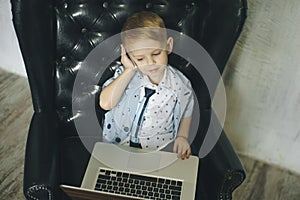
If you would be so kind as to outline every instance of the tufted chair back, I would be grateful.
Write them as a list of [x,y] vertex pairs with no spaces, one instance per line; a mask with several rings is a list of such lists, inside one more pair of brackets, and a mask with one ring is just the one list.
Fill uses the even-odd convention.
[[[100,140],[99,134],[87,131],[85,135],[79,135],[74,124],[74,119],[87,116],[79,106],[74,112],[74,100],[81,106],[85,98],[94,98],[95,106],[100,122],[103,112],[97,105],[101,82],[112,75],[116,62],[112,63],[100,76],[95,76],[101,80],[99,84],[91,85],[83,92],[81,98],[75,99],[71,97],[77,73],[85,66],[84,61],[94,48],[111,36],[119,33],[125,20],[134,12],[145,10],[155,12],[163,18],[167,28],[180,32],[194,39],[205,48],[217,66],[221,75],[236,41],[242,29],[246,16],[246,0],[221,0],[217,1],[207,0],[86,0],[28,0],[11,0],[12,6],[13,20],[27,72],[31,90],[34,112],[27,141],[24,174],[24,193],[27,199],[68,199],[61,192],[58,186],[62,183],[79,186],[90,156],[89,151],[95,142]],[[201,160],[201,174],[200,172],[196,199],[230,199],[232,191],[241,183],[245,176],[244,170],[224,132],[210,155]],[[185,60],[175,55],[170,55],[170,63],[184,73],[191,81],[198,100],[201,117],[196,140],[193,144],[194,153],[197,154],[206,132],[211,112],[211,101],[207,87],[203,79],[196,69]],[[86,72],[87,77],[93,72]],[[83,143],[89,144],[87,149]],[[222,145],[226,146],[225,151]]]

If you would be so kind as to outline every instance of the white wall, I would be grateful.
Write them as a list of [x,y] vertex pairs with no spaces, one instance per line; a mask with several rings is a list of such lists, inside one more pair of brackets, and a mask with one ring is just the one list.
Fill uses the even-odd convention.
[[8,0],[1,0],[0,3],[0,68],[3,68],[7,70],[23,76],[26,76],[25,68],[21,55],[15,32],[13,27],[10,1]]
[[240,38],[232,54],[223,77],[225,82],[226,88],[228,105],[227,116],[225,123],[225,129],[234,145],[239,152],[273,163],[300,173],[300,71],[300,0],[294,0],[285,1],[279,0],[249,0],[248,4],[249,8],[247,22]]

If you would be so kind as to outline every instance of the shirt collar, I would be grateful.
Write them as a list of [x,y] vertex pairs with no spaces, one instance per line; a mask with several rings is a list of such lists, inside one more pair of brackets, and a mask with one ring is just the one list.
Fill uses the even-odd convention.
[[142,85],[145,87],[147,87],[151,89],[155,89],[155,90],[161,87],[165,87],[169,88],[171,86],[170,83],[170,68],[169,70],[170,66],[168,65],[167,65],[164,71],[164,74],[162,79],[159,84],[160,85],[156,85],[152,83],[151,82],[148,76],[146,75],[142,75],[143,77],[142,81]]

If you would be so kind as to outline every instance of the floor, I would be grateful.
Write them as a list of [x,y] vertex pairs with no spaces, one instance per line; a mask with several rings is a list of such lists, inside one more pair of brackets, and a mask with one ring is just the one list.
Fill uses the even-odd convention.
[[[0,106],[1,110],[0,115],[0,200],[19,200],[24,199],[22,192],[23,166],[25,145],[27,133],[31,117],[33,112],[30,93],[28,83],[26,78],[12,74],[0,69]],[[268,164],[253,159],[246,156],[240,155],[241,159],[245,166],[247,173],[247,177],[243,184],[234,192],[233,199],[242,200],[300,200],[300,175],[296,175],[290,172]]]

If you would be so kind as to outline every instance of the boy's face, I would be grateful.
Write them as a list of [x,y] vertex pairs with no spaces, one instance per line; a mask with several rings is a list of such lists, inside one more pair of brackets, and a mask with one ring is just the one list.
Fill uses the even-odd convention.
[[170,54],[172,50],[173,44],[173,38],[168,38],[166,43],[161,43],[160,41],[149,39],[137,39],[129,44],[126,45],[126,49],[129,53],[130,56],[134,61],[141,72],[149,77],[151,81],[158,84],[163,77],[165,68],[168,63],[168,54]]

